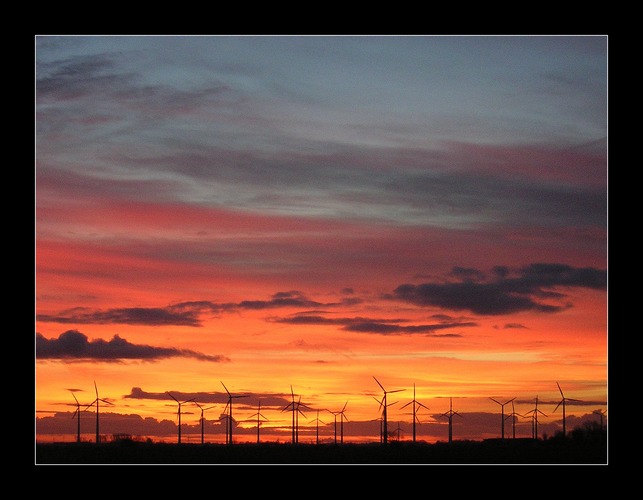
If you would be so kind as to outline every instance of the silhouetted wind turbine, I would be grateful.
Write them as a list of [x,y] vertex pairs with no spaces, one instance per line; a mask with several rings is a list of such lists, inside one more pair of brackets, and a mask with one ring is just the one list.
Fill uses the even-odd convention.
[[439,416],[444,416],[448,418],[448,442],[452,444],[452,419],[454,415],[457,415],[463,418],[460,414],[452,410],[452,397],[450,397],[450,407],[449,411]]
[[340,441],[343,445],[343,421],[345,417],[348,422],[348,420],[345,416],[344,412],[346,408],[348,401],[347,401],[344,406],[342,410],[332,412],[334,411],[327,410],[334,415],[334,441],[337,445],[337,416],[340,415],[340,432],[341,434]]
[[582,401],[578,400],[565,397],[562,390],[557,381],[556,383],[563,399],[559,402],[553,411],[554,413],[562,403],[563,422],[562,420],[563,429],[562,431],[563,435],[563,439],[566,435],[566,401],[578,402]]
[[402,429],[400,425],[400,423],[398,420],[397,426],[395,430],[397,436],[397,440],[399,443],[400,439],[400,434]]
[[326,423],[319,419],[319,409],[317,409],[317,417],[311,421],[317,422],[316,423],[316,443],[318,446],[319,442],[319,423]]
[[228,390],[226,386],[221,382],[228,395],[228,401],[227,405],[228,411],[228,416],[226,438],[226,444],[233,444],[232,436],[233,432],[232,433],[233,421],[233,415],[232,411],[233,409],[232,399],[237,398],[248,397],[248,395],[232,395]]
[[[256,416],[257,432],[257,444],[261,443],[260,442],[260,427],[261,423],[262,423],[260,419],[262,418],[267,421],[268,420],[260,411],[261,405],[259,399],[258,405],[258,409],[257,413],[252,415],[251,418]],[[252,420],[247,420],[248,422]]]
[[295,402],[293,389],[291,384],[292,402],[287,405],[282,411],[286,411],[290,407],[290,411],[292,411],[292,444],[298,443],[298,420],[299,414],[303,415],[305,418],[305,414],[300,410],[300,407],[308,408],[305,404],[301,403],[301,395],[299,395],[299,401]]
[[603,428],[603,418],[606,414],[606,412],[604,410],[601,409],[595,410],[591,413],[599,415],[600,419],[600,429],[602,432]]
[[532,439],[538,439],[538,413],[546,417],[548,416],[542,412],[538,407],[538,396],[536,396],[535,403],[535,408],[526,413],[532,413]]
[[348,422],[348,420],[344,413],[347,405],[348,401],[347,401],[341,411],[337,412],[340,416],[340,443],[343,444],[343,424],[345,418]]
[[100,401],[101,401],[107,404],[114,405],[111,402],[104,399],[99,398],[98,391],[95,381],[94,382],[96,397],[97,398],[84,409],[87,409],[96,404],[96,433],[95,440],[96,438],[96,443],[100,443],[99,424],[99,405]]
[[192,398],[188,400],[181,402],[169,392],[167,390],[166,392],[167,394],[178,403],[178,413],[177,411],[178,417],[178,444],[181,444],[181,405],[186,403],[189,402],[194,402],[196,398]]
[[380,382],[373,376],[373,377],[377,383],[381,388],[383,392],[383,398],[380,405],[383,409],[383,427],[384,425],[383,434],[383,443],[387,444],[388,435],[387,412],[387,394],[391,393],[400,392],[405,389],[394,390],[390,391],[386,391]]
[[[80,404],[74,393],[70,391],[76,402],[77,409],[76,410],[72,416],[72,419],[77,416],[77,442],[80,443],[81,441],[81,434],[80,415],[81,413]],[[602,422],[602,418],[601,416],[601,420]]]
[[340,413],[337,411],[326,410],[335,416],[334,417],[334,444],[337,444],[337,415]]
[[413,409],[412,413],[413,417],[412,433],[413,439],[412,437],[413,442],[416,442],[416,421],[419,422],[419,418],[417,416],[417,411],[419,406],[423,407],[428,410],[429,408],[415,399],[416,392],[415,389],[415,382],[413,388],[413,400],[407,403],[399,408],[401,409],[411,404]]
[[514,403],[512,400],[512,413],[508,415],[504,418],[506,419],[511,417],[512,419],[512,438],[515,439],[516,437],[515,426],[516,428],[516,416],[519,416],[525,418],[525,416],[517,413],[515,411]]
[[204,411],[208,410],[209,409],[214,408],[215,405],[205,408],[202,407],[198,402],[194,401],[194,404],[199,407],[199,408],[201,412],[200,422],[201,426],[201,444],[204,444],[204,424],[205,420],[204,415]]
[[494,398],[490,398],[491,400],[495,402],[501,406],[501,438],[504,442],[504,423],[505,419],[504,414],[504,406],[515,399],[515,397],[503,403],[501,403]]

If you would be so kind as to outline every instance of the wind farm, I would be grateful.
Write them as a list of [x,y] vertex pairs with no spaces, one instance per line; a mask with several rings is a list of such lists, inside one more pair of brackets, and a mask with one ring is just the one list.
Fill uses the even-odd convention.
[[[548,453],[555,447],[573,448],[583,442],[583,454],[588,452],[588,446],[598,448],[593,453],[606,453],[607,429],[603,422],[608,412],[602,409],[592,410],[582,428],[577,426],[569,439],[565,420],[559,421],[557,433],[550,436],[538,434],[538,416],[548,417],[541,409],[543,405],[537,395],[534,407],[519,413],[516,408],[517,396],[503,401],[490,397],[488,398],[500,406],[501,436],[477,440],[454,438],[453,427],[454,416],[463,420],[459,423],[461,430],[466,428],[465,416],[453,409],[453,397],[449,397],[449,408],[446,412],[430,414],[434,421],[432,425],[442,427],[439,417],[447,417],[447,438],[430,442],[421,438],[418,430],[427,425],[414,427],[419,421],[418,412],[421,407],[428,413],[431,408],[417,399],[417,387],[413,382],[413,398],[391,415],[391,409],[398,401],[388,402],[387,395],[402,392],[404,388],[386,390],[377,378],[373,377],[382,392],[381,399],[371,396],[379,403],[378,418],[369,421],[379,423],[379,429],[375,429],[370,439],[345,439],[344,425],[362,425],[366,423],[352,422],[346,416],[348,400],[337,410],[326,409],[334,418],[332,425],[319,419],[320,408],[315,409],[317,417],[303,426],[306,439],[301,441],[302,426],[297,415],[305,416],[301,408],[313,409],[301,401],[301,395],[296,395],[291,384],[289,395],[289,403],[283,407],[262,406],[260,399],[253,415],[248,415],[251,405],[236,404],[236,413],[246,417],[233,418],[232,401],[250,397],[248,393],[234,394],[221,382],[225,392],[221,394],[226,405],[219,420],[210,422],[210,432],[205,433],[205,411],[214,408],[214,404],[206,407],[196,401],[196,396],[179,399],[169,391],[165,392],[177,405],[177,445],[193,447],[198,441],[199,446],[211,449],[222,444],[229,448],[232,444],[246,448],[251,444],[266,447],[266,453],[273,453],[282,448],[276,445],[288,445],[309,449],[311,445],[326,447],[330,445],[340,448],[346,447],[366,461],[373,460],[364,458],[355,448],[376,445],[381,448],[406,446],[402,461],[408,460],[413,464],[423,459],[429,462],[439,461],[436,449],[444,453],[443,445],[460,450],[485,449],[502,462],[503,453],[514,454],[517,448],[524,451],[524,461],[547,459],[543,457],[534,459],[536,453]],[[290,439],[280,440],[260,439],[260,428],[271,421],[265,413],[277,411],[291,413],[291,424],[281,426],[282,437],[290,435]],[[121,442],[133,442],[152,444],[151,440],[137,440],[128,432],[114,433],[111,439],[107,436],[99,436],[97,423],[95,445],[118,447]],[[198,425],[185,424],[181,419],[183,405],[193,403],[200,411]],[[80,403],[72,391],[77,410],[71,415],[76,424],[75,442],[67,444],[71,446],[86,445],[90,440],[82,441],[79,415]],[[517,435],[517,417],[530,419],[529,433],[526,426],[521,426],[523,435]],[[566,405],[584,404],[583,401],[565,397],[558,383],[555,383]],[[86,407],[85,411],[99,401],[113,406],[111,401],[98,397],[98,388],[94,381],[96,399]],[[213,425],[226,436],[224,443],[212,438]],[[200,398],[209,402],[220,398],[216,393],[200,393]],[[299,454],[297,459],[303,462],[321,460],[321,455],[312,453],[308,459]],[[505,440],[505,421],[511,419],[511,439]],[[216,462],[224,461],[226,457],[217,452],[209,457]],[[348,460],[348,450],[340,453],[335,457],[338,461]],[[392,453],[381,452],[380,460],[386,461],[391,460]],[[248,452],[247,460],[259,460],[258,452]],[[447,453],[442,460],[465,460]],[[190,439],[185,443],[185,431],[193,438],[197,432],[200,440]],[[410,421],[404,416],[410,413],[403,409],[413,404]],[[413,430],[410,438],[405,437],[408,422]],[[256,432],[256,439],[253,444],[249,437],[249,431]],[[328,451],[322,455],[332,463],[333,457]],[[501,443],[505,448],[490,448],[494,442]],[[534,401],[520,399],[520,405],[528,405]],[[511,413],[505,414],[504,407],[511,403]],[[415,449],[411,451],[410,446],[422,447],[423,455]],[[563,405],[562,399],[555,404],[554,411]],[[267,432],[273,436],[278,428],[274,427]],[[254,423],[253,427],[243,428],[245,423]],[[573,460],[587,460],[581,454]],[[239,435],[233,440],[233,427]],[[268,460],[280,461],[284,459],[275,457]],[[42,449],[47,444],[39,444],[37,449]],[[237,455],[227,455],[236,459],[241,460]],[[391,428],[391,417],[395,423],[395,427]],[[596,421],[595,415],[600,416],[600,422]],[[322,437],[320,440],[320,425],[322,429]],[[287,451],[283,457],[291,456]]]

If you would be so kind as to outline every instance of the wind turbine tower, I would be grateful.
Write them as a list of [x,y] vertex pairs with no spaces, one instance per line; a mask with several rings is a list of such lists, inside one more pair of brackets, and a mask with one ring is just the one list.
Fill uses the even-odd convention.
[[490,398],[491,400],[495,402],[501,406],[501,440],[505,441],[504,440],[504,423],[505,419],[504,414],[504,406],[515,399],[515,397],[503,403],[501,403],[494,398]]

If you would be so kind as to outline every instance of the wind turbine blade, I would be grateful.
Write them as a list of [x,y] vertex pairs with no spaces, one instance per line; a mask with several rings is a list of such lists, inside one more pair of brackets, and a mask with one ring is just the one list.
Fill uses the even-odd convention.
[[495,399],[490,397],[489,399],[490,399],[498,404],[502,406],[502,403],[501,403]]
[[227,388],[223,383],[221,380],[222,387],[223,386],[226,391],[229,396],[230,394],[230,393]]
[[96,394],[97,399],[98,397],[98,392],[96,382],[94,381],[95,390]]
[[556,382],[557,385],[562,397],[564,398],[564,395],[562,390],[558,382]]
[[347,401],[344,406],[342,410],[342,412],[345,411],[348,401]]
[[428,410],[430,409],[430,408],[419,402],[417,402],[418,405],[423,407]]
[[381,388],[384,392],[386,392],[384,388],[380,382],[373,376],[373,377],[377,383]]
[[171,392],[166,391],[167,394],[178,403],[180,402],[170,393]]
[[406,389],[401,389],[397,390],[387,391],[387,394],[398,392],[404,391]]
[[564,400],[561,400],[556,406],[552,413],[556,411],[561,404],[562,404]]

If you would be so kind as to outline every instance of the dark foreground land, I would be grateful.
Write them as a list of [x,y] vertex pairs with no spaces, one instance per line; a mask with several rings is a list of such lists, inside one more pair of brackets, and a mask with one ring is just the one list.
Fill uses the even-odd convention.
[[451,443],[398,442],[362,444],[287,444],[271,443],[249,444],[175,444],[140,442],[126,440],[100,444],[90,443],[59,443],[35,444],[35,464],[89,464],[194,464],[198,465],[235,464],[410,464],[543,464],[608,465],[607,440],[558,440],[506,439],[508,440],[464,441],[455,441]]

